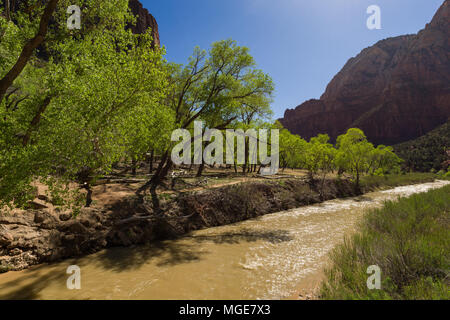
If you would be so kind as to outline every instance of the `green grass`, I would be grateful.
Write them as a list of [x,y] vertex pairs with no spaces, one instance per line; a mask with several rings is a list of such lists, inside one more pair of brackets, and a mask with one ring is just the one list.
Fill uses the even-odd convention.
[[414,172],[416,173],[398,174],[394,174],[382,176],[364,176],[361,180],[361,188],[363,192],[366,192],[381,188],[383,189],[406,185],[409,185],[422,183],[431,182],[437,179],[442,179],[442,177],[438,177],[436,174],[430,173],[422,173]]
[[[408,300],[423,299],[450,299],[450,185],[440,189],[434,190],[407,198],[402,198],[395,202],[387,202],[383,208],[372,210],[366,213],[360,227],[360,233],[355,235],[333,250],[331,254],[332,267],[326,270],[327,280],[322,284],[320,298],[325,299],[404,299]],[[381,269],[381,290],[368,290],[367,285],[367,268],[372,265],[378,265]]]

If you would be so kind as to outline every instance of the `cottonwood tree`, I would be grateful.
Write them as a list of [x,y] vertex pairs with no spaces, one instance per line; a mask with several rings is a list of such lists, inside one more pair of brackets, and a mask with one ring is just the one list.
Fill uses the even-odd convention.
[[288,166],[292,169],[297,168],[305,168],[306,162],[306,152],[308,147],[308,143],[303,139],[300,136],[292,134],[286,129],[278,122],[274,125],[280,130],[280,162],[283,172]]
[[[58,3],[61,0],[49,0],[44,6],[41,1],[33,1],[33,4],[27,4],[43,10],[35,10],[40,12],[43,11],[40,17],[39,24],[35,32],[34,36],[26,41],[25,42],[21,51],[17,59],[10,69],[4,74],[0,80],[0,103],[2,102],[7,91],[22,72],[35,51],[45,40],[50,22]],[[11,14],[9,5],[9,1],[6,1],[6,19],[8,22],[11,18]],[[33,15],[29,13],[29,17],[33,17]]]
[[329,143],[330,137],[326,134],[320,134],[316,137],[311,138],[307,148],[307,155],[306,166],[310,173],[310,177],[312,180],[312,175],[316,173],[319,169],[321,173],[321,180],[320,195],[323,200],[324,194],[324,184],[327,174],[334,170],[335,161],[337,152],[333,145]]
[[393,147],[382,145],[377,146],[377,148],[373,149],[370,155],[369,168],[368,170],[371,175],[376,174],[383,175],[390,172],[394,171],[398,171],[403,160],[398,157],[393,151]]
[[347,133],[342,135],[337,138],[337,144],[336,144],[338,151],[336,155],[336,163],[338,167],[343,169],[353,175],[356,188],[359,189],[360,185],[360,176],[369,169],[371,159],[371,155],[374,149],[373,144],[367,141],[367,138],[362,130],[356,128],[352,128],[347,131]]
[[[273,90],[273,84],[271,78],[260,70],[256,69],[254,60],[250,54],[248,48],[237,46],[236,42],[231,39],[213,43],[208,52],[195,48],[194,53],[186,66],[172,65],[172,74],[171,81],[173,88],[166,101],[167,105],[175,114],[175,127],[182,129],[189,129],[196,120],[204,120],[206,129],[224,129],[238,118],[239,110],[254,97],[270,96]],[[159,165],[153,178],[137,192],[141,193],[149,188],[155,189],[158,185],[167,175],[173,164],[170,158],[171,144],[163,154]],[[200,137],[192,137],[197,140]]]
[[[13,201],[17,204],[24,203],[30,196],[30,181],[51,176],[65,177],[67,181],[77,179],[84,184],[90,194],[90,184],[96,177],[109,171],[112,164],[130,154],[134,155],[144,152],[151,140],[162,144],[165,136],[160,133],[169,131],[172,123],[171,113],[162,108],[161,104],[165,99],[167,83],[167,69],[162,59],[163,50],[152,50],[152,40],[149,32],[143,35],[133,35],[126,27],[133,19],[128,10],[128,2],[124,0],[100,1],[101,0],[86,1],[85,17],[89,27],[62,37],[55,37],[46,48],[48,59],[33,57],[13,85],[19,89],[10,96],[27,97],[24,101],[6,109],[4,101],[0,110],[0,200],[4,204]],[[0,42],[1,64],[3,60],[3,54],[16,50],[12,41]],[[19,37],[18,26],[8,25],[5,39]],[[55,29],[65,23],[66,14],[59,10],[55,15]],[[90,203],[89,196],[85,204]]]

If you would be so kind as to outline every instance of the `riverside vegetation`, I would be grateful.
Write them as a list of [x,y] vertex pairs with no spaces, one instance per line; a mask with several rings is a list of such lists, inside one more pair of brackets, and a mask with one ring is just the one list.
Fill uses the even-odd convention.
[[[320,297],[326,299],[450,299],[449,286],[450,254],[449,250],[450,236],[450,185],[446,187],[394,201],[388,201],[382,209],[375,209],[370,211],[364,216],[359,232],[334,249],[331,258],[333,266],[327,270],[327,281],[323,284]],[[376,265],[380,267],[382,272],[381,290],[369,290],[366,285],[367,275],[366,271],[369,265]]]

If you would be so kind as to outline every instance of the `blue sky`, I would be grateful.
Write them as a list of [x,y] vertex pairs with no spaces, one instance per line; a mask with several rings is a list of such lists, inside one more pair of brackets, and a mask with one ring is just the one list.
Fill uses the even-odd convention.
[[[158,21],[161,41],[167,50],[167,60],[179,63],[185,63],[196,45],[207,50],[213,41],[232,38],[240,45],[249,47],[260,69],[264,70],[274,79],[276,90],[273,106],[274,118],[282,117],[286,108],[292,108],[311,98],[319,98],[332,78],[344,65],[348,59],[356,55],[363,49],[374,44],[381,39],[406,34],[416,33],[430,21],[444,0],[206,0],[140,0]],[[365,12],[370,5],[378,5],[381,9],[382,30],[370,30],[365,26],[369,15]]]

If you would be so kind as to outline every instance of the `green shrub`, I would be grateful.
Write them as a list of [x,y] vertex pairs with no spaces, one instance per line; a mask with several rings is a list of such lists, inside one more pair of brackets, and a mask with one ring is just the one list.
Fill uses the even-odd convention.
[[422,183],[431,182],[435,180],[436,176],[435,174],[427,173],[408,173],[406,174],[393,174],[380,176],[378,175],[372,175],[364,176],[361,180],[361,187],[362,191],[367,192],[379,188],[388,188],[406,185]]
[[381,168],[380,168],[376,170],[373,175],[376,176],[378,176],[383,177],[384,175],[384,170]]

